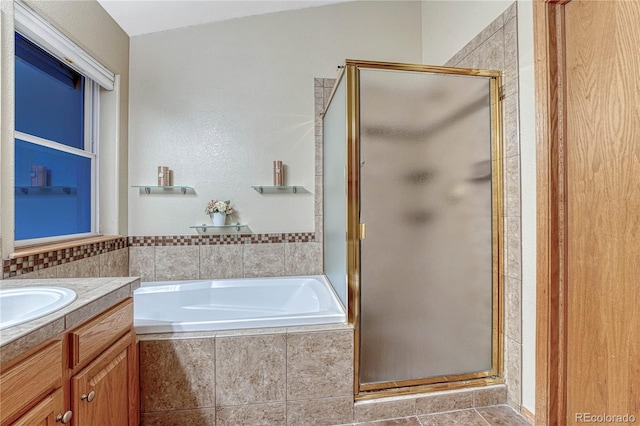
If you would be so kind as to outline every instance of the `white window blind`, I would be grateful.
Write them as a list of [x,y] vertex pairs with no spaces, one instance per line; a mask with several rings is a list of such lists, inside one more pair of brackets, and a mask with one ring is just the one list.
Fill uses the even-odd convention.
[[15,31],[21,34],[78,72],[94,81],[107,90],[113,90],[115,77],[114,73],[97,61],[76,44],[43,18],[19,0],[15,0]]

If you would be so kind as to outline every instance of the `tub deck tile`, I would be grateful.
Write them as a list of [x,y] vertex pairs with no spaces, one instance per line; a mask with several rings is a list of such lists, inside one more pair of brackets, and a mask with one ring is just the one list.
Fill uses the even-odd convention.
[[216,337],[216,366],[215,371],[216,381],[216,406],[223,406],[277,402],[284,402],[286,395],[286,343],[285,334],[280,335],[268,335],[229,337]]

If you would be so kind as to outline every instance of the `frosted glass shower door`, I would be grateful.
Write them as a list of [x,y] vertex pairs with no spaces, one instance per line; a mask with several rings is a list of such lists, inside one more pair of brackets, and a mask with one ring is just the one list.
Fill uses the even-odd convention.
[[393,387],[417,384],[421,379],[455,377],[490,371],[493,366],[494,324],[494,237],[492,226],[492,121],[490,78],[474,76],[359,68],[360,144],[360,222],[366,224],[366,237],[360,242],[360,389]]

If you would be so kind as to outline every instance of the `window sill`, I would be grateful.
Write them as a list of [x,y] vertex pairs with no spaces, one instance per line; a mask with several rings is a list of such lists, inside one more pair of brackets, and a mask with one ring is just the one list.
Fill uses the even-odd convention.
[[88,244],[99,243],[124,238],[120,235],[112,235],[108,236],[94,236],[85,238],[68,240],[55,243],[51,243],[36,245],[21,247],[9,255],[10,260],[11,259],[30,256],[53,251],[62,250]]

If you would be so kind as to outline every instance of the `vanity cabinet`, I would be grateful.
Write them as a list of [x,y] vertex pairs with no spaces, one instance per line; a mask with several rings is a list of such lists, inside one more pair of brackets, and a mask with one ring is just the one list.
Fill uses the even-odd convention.
[[138,357],[136,336],[133,327],[133,301],[129,298],[79,326],[58,336],[25,356],[2,365],[0,376],[0,425],[53,425],[68,424],[75,426],[109,425],[114,426],[137,426],[140,420],[139,407]]
[[128,333],[78,373],[71,378],[71,401],[74,425],[101,425],[128,426],[131,415],[129,408],[130,389],[128,385],[133,355],[132,337]]
[[70,418],[70,414],[66,414],[64,410],[64,393],[62,388],[60,388],[48,395],[21,417],[12,425],[17,426],[25,426],[44,425],[48,426],[62,423],[67,418],[64,418],[65,414]]

